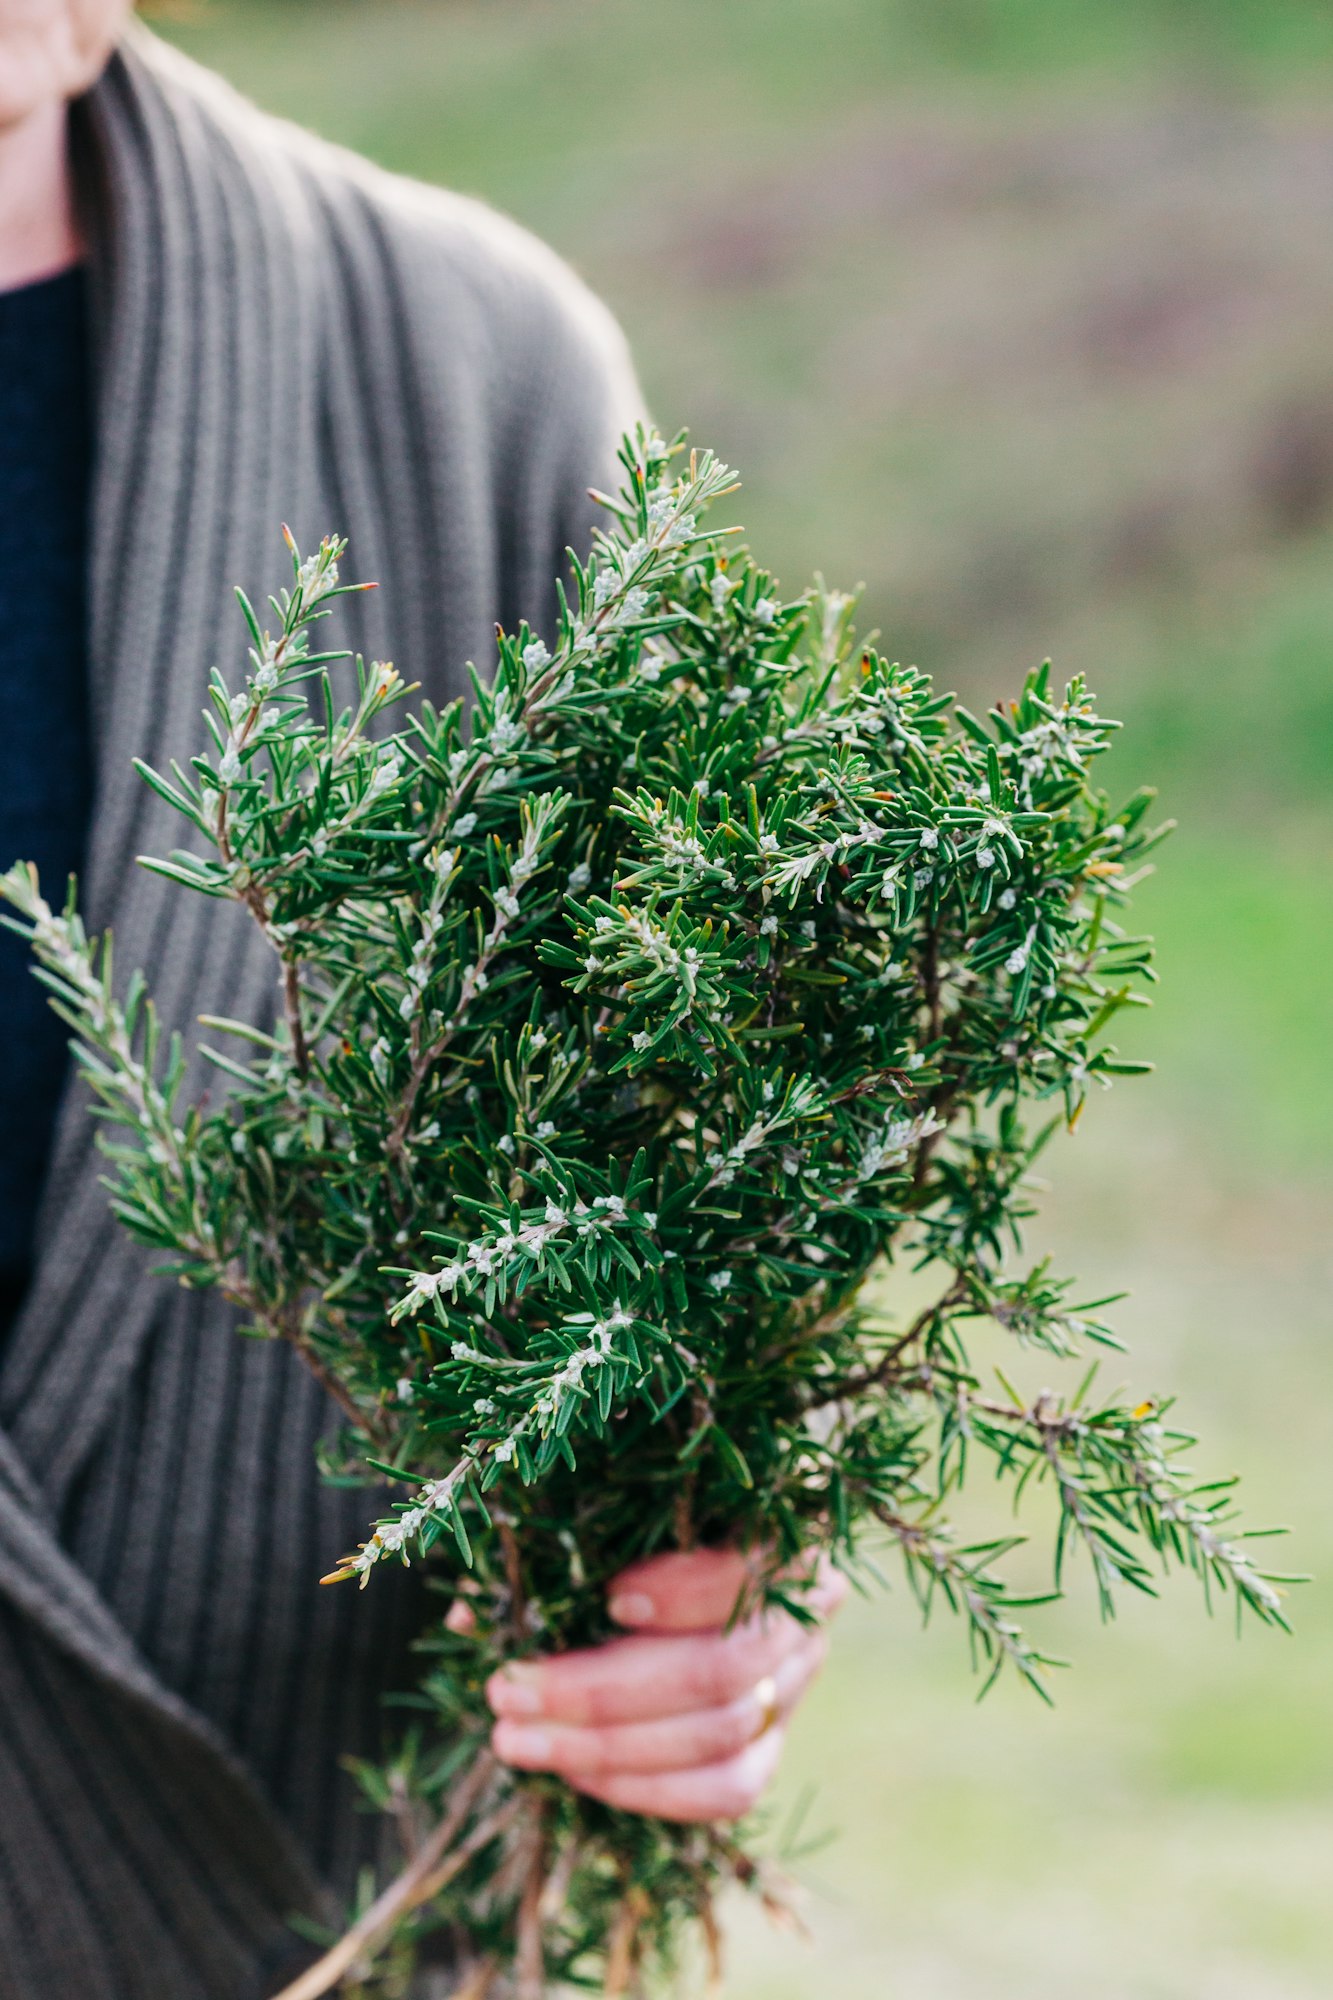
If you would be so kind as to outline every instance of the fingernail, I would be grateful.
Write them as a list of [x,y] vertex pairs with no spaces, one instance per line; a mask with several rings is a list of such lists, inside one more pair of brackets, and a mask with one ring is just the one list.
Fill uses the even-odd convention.
[[541,1713],[544,1705],[541,1690],[541,1669],[527,1662],[514,1662],[507,1665],[492,1680],[489,1691],[491,1706],[498,1714],[535,1716]]
[[609,1614],[615,1622],[628,1625],[638,1625],[650,1623],[654,1618],[656,1608],[652,1599],[642,1592],[626,1592],[612,1597],[609,1604]]
[[546,1730],[506,1721],[498,1727],[494,1741],[495,1751],[502,1761],[530,1767],[549,1765],[551,1754],[551,1738]]

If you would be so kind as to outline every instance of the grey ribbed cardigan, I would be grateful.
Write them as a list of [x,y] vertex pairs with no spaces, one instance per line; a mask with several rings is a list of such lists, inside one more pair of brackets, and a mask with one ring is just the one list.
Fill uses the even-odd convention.
[[[271,1004],[272,964],[227,909],[177,893],[131,862],[180,840],[170,815],[129,770],[134,753],[159,763],[199,747],[201,690],[208,666],[244,656],[228,583],[266,592],[283,575],[282,520],[307,544],[330,529],[351,535],[351,570],[382,585],[342,617],[349,642],[398,666],[438,701],[460,690],[464,662],[489,659],[495,621],[549,623],[561,551],[588,541],[588,484],[607,482],[614,439],[639,402],[616,326],[553,255],[480,205],[401,181],[264,116],[151,38],[135,31],[75,115],[77,173],[90,224],[97,427],[90,582],[92,701],[99,784],[84,900],[92,924],[113,924],[121,973],[143,966],[167,1020],[186,1026],[201,1008],[246,1016]],[[62,1109],[34,1283],[0,1366],[0,2000],[260,2000],[303,1955],[287,1919],[347,1891],[376,1834],[338,1760],[376,1747],[382,1691],[408,1677],[416,1578],[387,1576],[371,1595],[317,1589],[316,1577],[363,1529],[367,1499],[320,1485],[312,1451],[329,1413],[288,1350],[237,1339],[225,1308],[158,1281],[110,1221],[81,1091]]]

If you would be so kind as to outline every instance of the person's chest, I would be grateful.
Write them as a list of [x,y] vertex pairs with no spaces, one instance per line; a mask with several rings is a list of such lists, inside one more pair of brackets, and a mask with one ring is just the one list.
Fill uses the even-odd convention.
[[[88,729],[86,582],[92,439],[83,272],[75,269],[0,295],[0,760],[0,867],[19,857],[35,861],[55,898],[63,900],[63,882],[82,865],[91,804],[92,764]],[[0,1326],[11,1316],[27,1279],[37,1207],[66,1069],[66,1030],[48,1007],[17,936],[0,933]]]

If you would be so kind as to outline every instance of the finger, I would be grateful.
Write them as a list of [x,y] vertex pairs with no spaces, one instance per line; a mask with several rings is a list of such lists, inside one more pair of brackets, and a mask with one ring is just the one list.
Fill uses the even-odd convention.
[[785,1614],[744,1623],[728,1634],[628,1636],[597,1647],[538,1660],[512,1662],[490,1677],[485,1693],[495,1715],[515,1719],[543,1719],[582,1726],[598,1726],[670,1716],[732,1702],[801,1647],[807,1630]]
[[612,1807],[656,1817],[685,1822],[739,1819],[751,1811],[776,1772],[782,1748],[784,1730],[776,1726],[731,1758],[695,1769],[651,1774],[631,1773],[594,1779],[573,1779],[575,1788]]
[[[695,1631],[724,1627],[734,1615],[738,1602],[753,1586],[762,1569],[758,1555],[734,1550],[703,1549],[686,1552],[667,1552],[627,1567],[612,1583],[608,1609],[612,1618],[623,1626],[660,1632]],[[841,1605],[848,1588],[845,1578],[823,1557],[817,1563],[815,1579],[801,1599],[816,1617],[827,1617]]]
[[800,1650],[734,1702],[673,1717],[593,1728],[499,1720],[492,1735],[492,1748],[500,1760],[519,1769],[554,1771],[571,1778],[653,1773],[702,1767],[728,1759],[789,1714],[823,1664],[826,1642],[822,1634],[809,1634]]
[[737,1550],[699,1549],[686,1552],[667,1552],[630,1565],[612,1583],[608,1609],[611,1617],[620,1625],[663,1632],[709,1630],[727,1625],[741,1598],[754,1584],[757,1559]]

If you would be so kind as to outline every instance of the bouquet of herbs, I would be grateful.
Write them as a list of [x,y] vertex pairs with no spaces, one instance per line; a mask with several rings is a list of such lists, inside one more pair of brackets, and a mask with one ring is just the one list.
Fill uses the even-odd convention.
[[[420,1709],[399,1762],[364,1779],[383,1804],[409,1796],[431,1829],[410,1864],[292,1994],[322,1993],[349,1974],[400,1990],[415,1937],[447,1922],[470,1940],[465,1992],[529,2000],[562,1986],[634,1991],[694,1918],[713,1941],[712,1898],[725,1879],[766,1880],[737,1833],[640,1819],[498,1767],[487,1751],[486,1677],[502,1660],[605,1637],[605,1584],[628,1560],[667,1547],[731,1540],[753,1552],[754,1597],[808,1616],[803,1582],[817,1553],[847,1567],[887,1540],[920,1600],[958,1612],[988,1679],[1007,1666],[1041,1689],[1049,1662],[1022,1630],[1002,1566],[1013,1537],[961,1544],[944,1518],[948,1496],[976,1466],[1055,1493],[1055,1573],[1072,1547],[1086,1551],[1104,1601],[1176,1561],[1265,1620],[1281,1620],[1279,1593],[1229,1522],[1229,1487],[1195,1483],[1163,1406],[982,1384],[967,1343],[982,1322],[1057,1358],[1112,1341],[1099,1312],[1045,1265],[1014,1265],[1035,1152],[1096,1085],[1129,1070],[1103,1037],[1150,973],[1148,948],[1118,918],[1153,841],[1147,793],[1113,807],[1089,775],[1113,734],[1078,681],[1057,693],[1044,669],[984,721],[852,637],[853,600],[820,586],[790,601],[706,511],[734,482],[717,459],[643,432],[623,443],[624,486],[547,642],[526,628],[500,636],[497,668],[470,703],[382,722],[405,691],[392,667],[357,663],[349,705],[309,633],[342,593],[340,541],[301,558],[268,626],[241,597],[252,645],[244,677],[211,676],[211,747],[185,770],[141,772],[192,829],[194,847],[147,863],[189,891],[243,903],[278,960],[285,1007],[276,1022],[212,1020],[231,1093],[211,1108],[181,1104],[179,1048],[163,1038],[139,975],[117,992],[108,941],[86,937],[72,900],[56,915],[25,865],[3,881],[106,1121],[117,1214],[187,1285],[220,1287],[255,1332],[292,1342],[346,1412],[342,1460],[367,1478],[367,1539],[328,1578],[370,1584],[384,1562],[428,1561],[442,1580],[440,1612],[423,1638]],[[930,1303],[895,1319],[892,1286],[865,1287],[884,1268],[925,1272]],[[461,1590],[469,1629],[444,1612]]]

